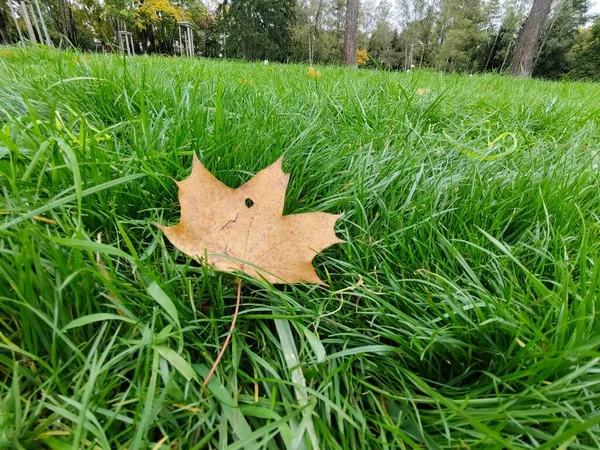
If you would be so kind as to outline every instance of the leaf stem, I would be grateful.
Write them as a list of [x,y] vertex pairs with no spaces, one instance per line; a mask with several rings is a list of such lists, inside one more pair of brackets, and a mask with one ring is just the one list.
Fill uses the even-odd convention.
[[238,316],[241,299],[241,294],[242,280],[238,276],[237,281],[237,295],[235,309],[230,328],[227,336],[225,342],[224,342],[218,355],[203,384],[206,387],[213,375],[220,362],[227,347],[231,339],[232,334],[235,328],[236,321]]

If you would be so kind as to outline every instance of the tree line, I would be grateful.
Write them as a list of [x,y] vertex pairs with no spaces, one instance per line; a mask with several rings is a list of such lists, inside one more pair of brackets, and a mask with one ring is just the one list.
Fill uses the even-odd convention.
[[589,0],[227,0],[209,2],[189,0],[0,0],[0,39],[8,44],[25,39],[61,47],[76,47],[86,51],[118,52],[123,46],[122,33],[130,34],[134,53],[179,55],[183,53],[180,25],[190,26],[193,34],[193,53],[199,56],[323,64],[346,64],[394,70],[433,69],[451,72],[507,72],[511,75],[600,80],[600,18],[591,16]]

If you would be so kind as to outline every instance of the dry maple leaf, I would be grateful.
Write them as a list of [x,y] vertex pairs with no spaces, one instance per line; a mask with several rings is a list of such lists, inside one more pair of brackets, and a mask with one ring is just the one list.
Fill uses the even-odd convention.
[[334,224],[341,215],[318,212],[282,216],[285,194],[289,178],[282,170],[282,158],[260,172],[246,183],[237,189],[229,188],[214,177],[194,155],[191,175],[186,179],[178,182],[181,211],[180,223],[171,227],[157,225],[174,245],[184,253],[198,260],[203,260],[217,269],[228,272],[241,271],[256,278],[263,278],[272,283],[287,283],[306,282],[325,285],[314,270],[312,259],[322,250],[332,245],[343,241],[337,238],[334,231]]

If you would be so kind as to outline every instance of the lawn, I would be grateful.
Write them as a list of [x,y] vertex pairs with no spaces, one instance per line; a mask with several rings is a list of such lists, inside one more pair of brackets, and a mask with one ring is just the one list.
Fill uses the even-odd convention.
[[[0,448],[169,449],[410,449],[598,449],[600,438],[600,85],[519,80],[497,75],[468,76],[419,71],[405,74],[318,66],[310,77],[306,66],[156,57],[123,58],[47,50],[0,49],[0,404]],[[243,276],[242,305],[232,341],[207,389],[201,385],[230,328],[236,296],[236,275],[214,271],[178,252],[153,223],[174,224],[180,219],[176,183],[189,174],[193,152],[223,182],[236,188],[281,156],[290,175],[285,214],[316,211],[343,214],[335,229],[345,242],[326,249],[315,260],[316,271],[329,285],[271,285]]]

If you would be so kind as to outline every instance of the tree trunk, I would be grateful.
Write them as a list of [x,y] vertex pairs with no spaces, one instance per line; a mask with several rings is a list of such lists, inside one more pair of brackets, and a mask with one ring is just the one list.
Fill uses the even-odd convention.
[[550,12],[553,0],[534,0],[532,8],[523,25],[511,64],[509,70],[510,75],[517,76],[530,77],[533,71],[535,58],[539,48],[539,42],[544,24]]
[[66,48],[77,45],[77,29],[72,10],[70,0],[58,0],[58,16],[54,18],[56,27],[61,33],[67,42],[63,42],[63,46]]
[[10,44],[9,22],[8,15],[8,9],[5,4],[4,0],[0,0],[0,40],[5,44]]
[[[68,19],[66,7],[64,0],[58,0],[58,17],[55,18],[55,23],[56,29],[60,30],[63,37],[68,38]],[[66,42],[62,42],[63,47],[68,48],[68,44]]]
[[346,3],[345,22],[344,39],[344,61],[345,65],[356,67],[357,66],[356,59],[356,39],[358,20],[359,4],[359,0],[347,0]]
[[68,27],[68,37],[74,47],[78,45],[77,30],[77,26],[74,18],[72,6],[71,6],[69,2],[67,5],[68,11],[69,29]]

